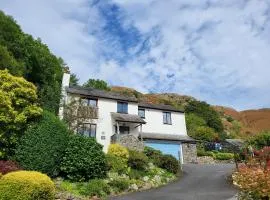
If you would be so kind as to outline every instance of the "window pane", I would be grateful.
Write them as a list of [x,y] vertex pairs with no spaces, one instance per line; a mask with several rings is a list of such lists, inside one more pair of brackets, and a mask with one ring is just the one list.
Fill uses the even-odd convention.
[[167,116],[165,112],[163,114],[163,123],[165,123],[166,125],[167,121]]
[[145,118],[145,110],[143,109],[139,109],[138,111],[138,115],[142,118]]
[[122,113],[128,113],[128,103],[118,102],[117,103],[117,112]]
[[83,127],[83,135],[89,137],[90,128],[90,124],[84,124]]
[[93,99],[90,99],[89,102],[89,106],[91,106],[96,107],[97,105],[97,100]]
[[92,137],[96,137],[96,124],[91,124],[90,133],[90,135],[88,136]]
[[167,113],[167,120],[168,124],[172,124],[171,119],[171,113]]

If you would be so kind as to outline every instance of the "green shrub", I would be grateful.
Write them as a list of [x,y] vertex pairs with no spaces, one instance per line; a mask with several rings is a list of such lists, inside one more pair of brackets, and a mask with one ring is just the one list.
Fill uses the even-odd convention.
[[232,153],[216,153],[215,155],[214,153],[214,158],[218,160],[229,160],[234,158],[234,154]]
[[132,179],[140,179],[148,174],[147,173],[147,172],[139,170],[134,169],[130,169],[129,173],[128,174],[131,180]]
[[107,154],[106,157],[107,162],[109,170],[109,171],[113,172],[117,172],[118,174],[122,174],[127,173],[128,167],[126,159],[124,159],[120,157],[118,157],[114,155]]
[[110,144],[108,149],[108,153],[109,155],[113,155],[124,159],[128,159],[129,157],[129,153],[127,148],[123,146],[122,146],[119,144]]
[[44,111],[42,119],[38,122],[30,126],[27,130],[25,134],[22,138],[19,145],[17,147],[15,154],[15,158],[23,169],[29,170],[33,170],[48,174],[50,176],[57,176],[59,172],[59,166],[63,156],[65,148],[68,142],[69,132],[64,123],[61,122],[58,117],[55,116],[51,113]]
[[197,156],[201,157],[202,156],[208,156],[213,157],[214,155],[214,153],[210,151],[200,150],[202,149],[197,149]]
[[171,155],[163,155],[161,158],[160,162],[158,167],[162,168],[168,171],[169,172],[176,174],[178,174],[180,169],[179,162],[176,158]]
[[248,142],[249,144],[253,146],[257,149],[261,149],[266,146],[270,146],[270,131],[265,131],[251,138]]
[[109,184],[113,189],[115,192],[119,192],[124,191],[128,189],[130,184],[129,185],[129,181],[126,179],[115,179],[111,181],[110,180]]
[[129,153],[128,166],[134,169],[141,170],[146,170],[146,169],[148,165],[148,159],[146,155],[141,152],[130,150]]
[[64,154],[63,159],[60,166],[62,175],[67,178],[71,180],[78,181],[87,181],[94,178],[102,178],[106,176],[107,169],[108,169],[106,161],[105,155],[102,150],[102,145],[98,144],[94,138],[90,138],[77,135],[71,136],[68,144],[65,150]]
[[105,197],[109,194],[110,194],[110,188],[108,184],[103,180],[98,179],[95,179],[91,180],[87,183],[82,185],[84,186],[80,187],[79,192],[82,195],[92,197],[92,196]]
[[145,147],[144,150],[144,154],[149,158],[152,163],[158,166],[160,162],[160,158],[162,157],[162,152],[159,150],[157,150],[151,147]]
[[50,178],[47,175],[32,171],[15,171],[17,172],[12,172],[5,175],[0,179],[0,200],[54,200],[55,198],[55,189],[54,184]]

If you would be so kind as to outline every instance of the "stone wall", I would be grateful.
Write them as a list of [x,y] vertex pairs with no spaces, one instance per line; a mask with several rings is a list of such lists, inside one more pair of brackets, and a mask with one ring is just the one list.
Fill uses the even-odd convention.
[[197,163],[197,151],[196,144],[192,143],[182,143],[182,147],[183,159],[184,164],[191,163]]
[[143,151],[144,149],[144,143],[138,139],[138,138],[133,135],[129,134],[125,135],[121,135],[118,141],[119,144],[128,148],[129,149],[139,151]]

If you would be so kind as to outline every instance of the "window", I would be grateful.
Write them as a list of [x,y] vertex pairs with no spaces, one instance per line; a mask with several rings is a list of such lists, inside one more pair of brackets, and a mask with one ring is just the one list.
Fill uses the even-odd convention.
[[87,137],[94,137],[95,139],[96,135],[96,124],[84,123],[86,124],[84,124],[79,128],[78,133]]
[[[120,134],[129,134],[129,132],[130,128],[127,126],[119,126],[119,130]],[[117,133],[117,126],[115,126],[115,133]]]
[[138,114],[141,118],[145,118],[145,109],[138,109]]
[[117,102],[117,112],[120,113],[128,113],[128,103],[122,102]]
[[171,113],[169,112],[163,112],[163,123],[166,124],[172,124],[171,117]]
[[82,104],[85,106],[97,107],[97,99],[93,99],[83,98],[82,100]]

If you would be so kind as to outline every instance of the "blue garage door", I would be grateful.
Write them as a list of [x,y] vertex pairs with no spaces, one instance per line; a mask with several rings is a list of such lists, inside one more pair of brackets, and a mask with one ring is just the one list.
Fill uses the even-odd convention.
[[166,143],[167,142],[162,143],[162,141],[158,142],[149,141],[145,141],[145,145],[153,148],[159,150],[165,154],[169,154],[173,156],[179,160],[179,156],[181,156],[180,153],[181,153],[180,150],[180,144]]

